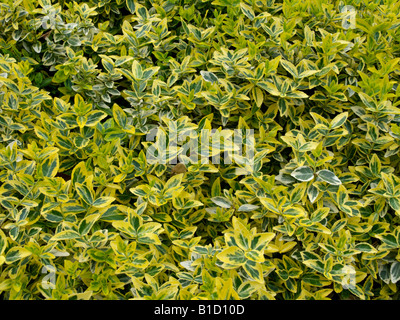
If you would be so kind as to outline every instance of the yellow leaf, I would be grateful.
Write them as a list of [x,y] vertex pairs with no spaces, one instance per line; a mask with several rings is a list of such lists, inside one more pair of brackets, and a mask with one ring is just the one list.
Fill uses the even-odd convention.
[[227,267],[224,266],[225,269],[232,268],[236,268],[242,265],[246,262],[246,258],[244,254],[244,251],[237,247],[233,246],[225,249],[217,255],[217,258],[229,266]]
[[241,249],[246,250],[250,248],[250,243],[253,237],[251,233],[246,227],[238,218],[234,217],[233,216],[232,222],[234,230],[234,236],[237,243],[237,244]]
[[262,90],[258,88],[255,88],[254,93],[254,95],[257,107],[259,107],[260,108],[263,102],[264,98],[264,96]]

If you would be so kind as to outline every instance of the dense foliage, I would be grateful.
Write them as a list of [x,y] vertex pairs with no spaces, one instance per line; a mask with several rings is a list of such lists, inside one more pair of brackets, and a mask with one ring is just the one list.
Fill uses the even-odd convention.
[[[0,0],[0,298],[8,299],[398,299],[400,272],[400,123],[400,66],[400,2],[392,0],[283,0],[89,0],[78,2],[63,0]],[[221,152],[209,147],[210,162],[190,161],[186,148],[198,138],[226,143],[228,129],[243,133],[254,130],[254,158],[247,157],[234,148],[220,164],[210,160]],[[167,150],[163,147],[168,135],[185,136]],[[150,148],[167,162],[152,162],[147,159]],[[251,148],[251,141],[243,138],[243,152]],[[153,142],[147,138],[155,131]]]

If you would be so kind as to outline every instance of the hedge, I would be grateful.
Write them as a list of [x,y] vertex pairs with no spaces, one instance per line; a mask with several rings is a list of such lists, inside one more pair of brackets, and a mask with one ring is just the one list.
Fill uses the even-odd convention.
[[0,298],[4,300],[148,299],[209,300],[398,299],[400,272],[400,123],[400,2],[389,0],[354,0],[340,1],[312,0],[89,0],[76,2],[61,0],[0,0]]

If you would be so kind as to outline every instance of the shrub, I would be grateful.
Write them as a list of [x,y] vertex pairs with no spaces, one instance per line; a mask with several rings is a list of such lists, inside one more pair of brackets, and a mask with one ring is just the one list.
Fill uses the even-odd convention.
[[399,160],[400,139],[399,78],[400,2],[390,1],[201,0],[112,0],[76,2],[60,0],[1,0],[0,5],[0,227],[0,291],[2,299],[313,299],[398,299],[397,282],[400,278],[400,183]]

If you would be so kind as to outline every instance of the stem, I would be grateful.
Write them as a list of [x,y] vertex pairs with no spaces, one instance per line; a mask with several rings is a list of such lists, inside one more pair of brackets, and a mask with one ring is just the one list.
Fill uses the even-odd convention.
[[8,218],[11,214],[11,210],[0,223],[0,228],[2,225]]

